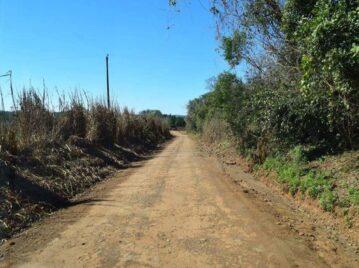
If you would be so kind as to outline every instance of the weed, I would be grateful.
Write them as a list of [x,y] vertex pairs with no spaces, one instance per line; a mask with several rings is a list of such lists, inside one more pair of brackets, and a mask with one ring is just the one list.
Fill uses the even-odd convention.
[[293,149],[289,151],[289,156],[294,163],[302,163],[307,161],[307,159],[304,148],[302,145],[298,145],[293,148]]
[[297,151],[301,151],[297,148],[294,152],[295,159],[293,157],[291,161],[285,161],[280,158],[267,158],[263,165],[263,169],[275,171],[278,175],[278,180],[281,184],[285,185],[284,189],[287,189],[294,197],[299,191],[302,195],[307,194],[314,199],[319,198],[321,207],[328,211],[332,211],[334,207],[335,202],[337,199],[331,189],[332,181],[328,175],[322,172],[315,172],[313,171],[309,172],[305,171],[303,164],[299,163],[303,161],[303,159]]
[[278,171],[281,166],[283,165],[281,161],[277,158],[272,157],[268,157],[263,164],[263,168],[267,170],[276,171]]
[[278,175],[278,181],[283,184],[285,184],[288,186],[288,190],[293,196],[297,193],[300,188],[301,184],[300,176],[301,172],[300,167],[297,165],[292,163],[286,162],[278,158],[267,158],[263,165],[264,168],[268,170],[276,171]]
[[359,204],[359,190],[355,188],[350,188],[349,191],[349,198],[351,205],[353,205],[358,206]]
[[330,189],[325,189],[325,191],[320,194],[319,201],[321,208],[325,210],[326,211],[333,212],[337,200],[337,196],[334,192],[329,190]]
[[83,138],[87,137],[86,136],[88,125],[88,119],[87,117],[86,110],[81,102],[76,99],[73,99],[70,108],[64,112],[63,117],[63,125],[61,129],[61,134],[66,140],[69,136],[74,135]]
[[89,116],[89,126],[88,137],[91,141],[105,145],[109,145],[115,143],[116,133],[117,120],[116,118],[115,111],[107,108],[104,104],[98,102],[91,105]]
[[344,208],[344,211],[343,212],[345,216],[348,212],[348,209],[351,205],[350,199],[347,197],[345,197],[343,198],[340,200],[339,199],[339,203],[338,205],[342,208]]

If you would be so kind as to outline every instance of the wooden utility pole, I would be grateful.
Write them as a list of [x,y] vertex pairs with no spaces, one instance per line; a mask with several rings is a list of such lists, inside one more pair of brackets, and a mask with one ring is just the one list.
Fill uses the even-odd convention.
[[109,84],[109,75],[108,60],[109,56],[107,53],[106,60],[106,72],[107,88],[107,103],[109,109],[110,107],[110,99]]

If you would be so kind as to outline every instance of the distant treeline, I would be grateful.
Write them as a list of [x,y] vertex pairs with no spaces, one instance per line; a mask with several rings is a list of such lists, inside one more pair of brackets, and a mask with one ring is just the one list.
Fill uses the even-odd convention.
[[176,129],[185,128],[186,124],[185,120],[185,116],[180,115],[162,114],[160,110],[145,110],[140,113],[141,114],[150,114],[155,115],[160,117],[165,118],[168,120],[169,125],[172,129]]
[[14,112],[4,111],[0,111],[0,121],[12,119],[14,114]]

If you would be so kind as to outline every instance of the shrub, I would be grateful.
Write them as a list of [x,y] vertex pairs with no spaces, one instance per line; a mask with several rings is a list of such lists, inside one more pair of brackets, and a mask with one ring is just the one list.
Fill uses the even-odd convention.
[[325,211],[329,211],[330,212],[334,211],[335,204],[337,200],[337,198],[336,194],[328,189],[324,189],[326,190],[322,193],[320,195],[319,199],[320,205]]
[[332,183],[330,179],[325,175],[321,173],[317,174],[313,172],[309,172],[309,173],[305,175],[302,179],[301,190],[303,193],[307,192],[311,198],[318,198],[323,191],[331,189],[331,185]]
[[149,145],[161,142],[170,137],[169,127],[169,123],[167,119],[161,115],[150,113],[142,112],[141,114],[137,115],[133,112],[125,108],[122,113],[118,113],[117,136],[117,142],[120,144],[127,144],[140,143],[144,145]]
[[301,184],[300,175],[301,171],[299,167],[293,163],[285,162],[282,160],[278,158],[267,158],[263,165],[264,168],[270,170],[275,171],[278,175],[278,181],[283,184],[284,184],[288,187],[288,191],[293,195],[297,193],[300,188]]
[[282,166],[283,165],[281,161],[277,158],[272,157],[268,157],[263,164],[263,168],[268,170],[275,171],[279,170]]
[[320,106],[323,112],[321,119],[327,121],[328,128],[333,134],[341,136],[337,146],[345,148],[352,148],[358,140],[359,120],[359,112],[357,102],[359,94],[359,79],[357,75],[359,68],[359,4],[355,1],[330,1],[326,0],[310,1],[308,6],[301,4],[296,0],[291,0],[286,2],[285,23],[288,27],[286,32],[289,39],[296,43],[301,55],[300,66],[302,73],[300,86],[301,90],[310,102]]
[[[235,74],[228,72],[221,73],[213,80],[208,92],[188,104],[187,127],[193,131],[203,132],[205,123],[216,114],[228,123],[232,134],[238,139],[240,152],[245,156],[250,156],[262,163],[266,155],[290,150],[295,145],[303,145],[305,149],[310,146],[319,146],[317,152],[324,153],[356,148],[359,144],[359,109],[357,103],[359,95],[359,80],[357,75],[359,68],[359,6],[357,1],[331,1],[327,0],[309,1],[287,0],[289,1],[273,1],[269,4],[265,1],[246,1],[242,3],[222,1],[216,1],[215,13],[227,36],[222,39],[224,57],[231,66],[237,66],[243,59],[251,68],[244,83]],[[305,162],[304,155],[292,155],[299,160]],[[262,40],[257,38],[262,34],[266,37]]]
[[304,151],[304,147],[302,145],[298,145],[293,148],[293,149],[289,151],[289,155],[292,161],[296,163],[300,163],[305,162],[307,161],[306,156]]
[[224,140],[227,136],[229,131],[229,127],[227,123],[224,120],[217,116],[215,116],[209,119],[208,119],[204,122],[202,135],[205,141],[210,142],[208,143],[220,142]]

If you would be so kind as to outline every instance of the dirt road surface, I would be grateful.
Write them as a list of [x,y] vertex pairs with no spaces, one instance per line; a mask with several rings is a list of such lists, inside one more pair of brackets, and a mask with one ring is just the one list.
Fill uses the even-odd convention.
[[326,267],[330,266],[347,267],[354,267],[358,264],[355,260],[340,254],[335,250],[321,251],[315,248],[301,235],[278,223],[277,217],[269,205],[255,198],[228,179],[219,163],[199,150],[195,141],[186,135],[175,132],[176,137],[151,159],[138,163],[134,167],[122,172],[97,187],[83,203],[60,211],[32,227],[27,231],[6,243],[4,256],[0,266],[8,267]]

